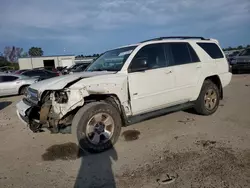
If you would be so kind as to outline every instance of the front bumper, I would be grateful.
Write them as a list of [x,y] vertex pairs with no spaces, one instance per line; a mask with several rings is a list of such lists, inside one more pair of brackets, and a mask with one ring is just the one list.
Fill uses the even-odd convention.
[[29,123],[29,119],[27,114],[25,113],[32,107],[28,105],[23,102],[23,100],[22,100],[16,104],[17,112],[17,114],[19,118],[24,124],[28,124]]
[[31,106],[27,104],[22,100],[23,101],[18,102],[16,105],[17,110],[17,114],[20,120],[30,128],[33,132],[37,132],[43,127],[41,123],[40,124],[39,116],[39,112],[40,114],[39,108],[35,106]]

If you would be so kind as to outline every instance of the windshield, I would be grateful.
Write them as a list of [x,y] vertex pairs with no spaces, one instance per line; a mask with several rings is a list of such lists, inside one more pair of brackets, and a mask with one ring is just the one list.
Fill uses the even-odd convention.
[[101,56],[92,63],[86,70],[87,71],[120,71],[123,66],[125,62],[129,56],[133,51],[136,47],[137,46],[129,46],[131,47],[126,47],[108,51]]
[[84,64],[80,66],[73,70],[73,72],[80,72],[85,70],[89,64]]

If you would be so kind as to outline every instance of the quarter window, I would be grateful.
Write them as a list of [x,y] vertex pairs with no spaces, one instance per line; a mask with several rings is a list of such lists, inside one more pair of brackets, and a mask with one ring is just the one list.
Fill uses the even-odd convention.
[[222,58],[224,57],[220,49],[217,44],[213,43],[199,43],[201,42],[197,43],[211,58],[216,59]]
[[200,62],[200,60],[195,51],[190,44],[187,44],[191,58],[191,61],[194,62]]

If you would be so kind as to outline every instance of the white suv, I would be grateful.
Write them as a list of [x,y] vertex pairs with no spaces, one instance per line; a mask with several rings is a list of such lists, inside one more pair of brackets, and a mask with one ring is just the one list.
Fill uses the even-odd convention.
[[223,87],[227,86],[230,82],[232,75],[229,71],[228,62],[219,45],[217,40],[198,37],[161,37],[136,44],[122,47],[112,50],[106,52],[97,59],[87,68],[85,72],[62,76],[50,79],[36,83],[30,86],[26,97],[17,104],[17,113],[20,119],[29,125],[30,129],[34,132],[40,132],[41,129],[47,128],[53,133],[60,133],[72,132],[76,137],[81,148],[90,152],[101,152],[113,146],[120,135],[121,127],[127,125],[133,117],[142,115],[146,113],[157,112],[163,109],[170,111],[186,108],[194,108],[196,112],[202,115],[209,115],[214,113],[217,109],[219,104],[219,100],[223,98]]

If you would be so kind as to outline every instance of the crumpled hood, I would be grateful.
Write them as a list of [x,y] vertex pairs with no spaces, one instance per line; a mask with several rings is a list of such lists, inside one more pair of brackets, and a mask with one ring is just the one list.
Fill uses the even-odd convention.
[[58,90],[62,89],[69,83],[74,81],[78,79],[85,78],[102,75],[109,74],[114,74],[114,72],[100,71],[96,72],[86,72],[76,73],[69,75],[65,75],[52,78],[48,79],[32,84],[30,87],[41,92],[45,91],[46,90]]

